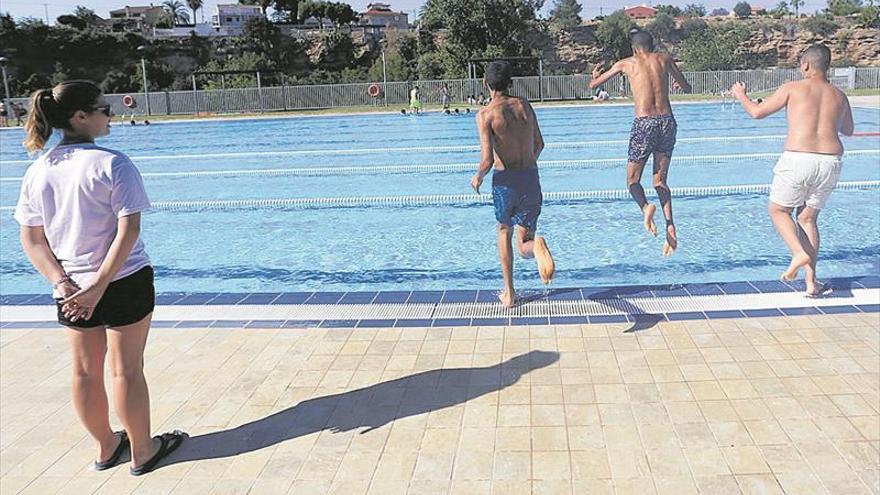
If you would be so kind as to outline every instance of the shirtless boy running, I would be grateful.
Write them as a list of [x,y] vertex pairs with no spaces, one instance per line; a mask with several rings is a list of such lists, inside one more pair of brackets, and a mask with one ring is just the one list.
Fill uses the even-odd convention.
[[595,89],[617,74],[623,73],[628,76],[632,86],[635,109],[635,119],[631,130],[628,156],[627,185],[631,195],[644,214],[644,225],[647,231],[656,236],[657,232],[653,217],[657,207],[647,201],[644,190],[640,182],[647,159],[653,154],[653,183],[661,204],[666,222],[666,241],[663,248],[663,256],[670,256],[677,247],[677,236],[672,214],[671,193],[666,181],[672,153],[676,140],[677,126],[668,97],[669,77],[673,78],[675,86],[689,93],[692,88],[669,54],[653,53],[653,39],[649,33],[637,32],[631,36],[633,56],[617,62],[607,71],[603,73],[598,65],[593,70],[590,88]]
[[[855,132],[852,112],[846,95],[828,82],[827,75],[831,61],[831,52],[826,46],[816,44],[806,49],[801,57],[800,66],[804,79],[784,84],[772,95],[759,104],[749,100],[744,83],[735,83],[731,90],[751,117],[760,119],[786,108],[788,128],[784,151],[775,166],[768,208],[774,226],[790,250],[792,257],[789,267],[780,277],[786,281],[794,280],[802,267],[805,271],[807,297],[818,297],[829,289],[816,280],[816,268],[820,239],[817,221],[820,212],[839,179],[843,149],[838,133],[850,136]],[[797,221],[793,221],[792,214],[796,209]]]
[[491,100],[487,106],[479,111],[476,118],[481,142],[481,160],[477,173],[471,180],[471,186],[478,192],[484,178],[493,167],[492,190],[496,218],[499,224],[497,242],[504,282],[504,290],[499,296],[501,303],[508,308],[514,306],[516,298],[513,282],[512,234],[516,226],[518,251],[523,258],[536,258],[540,276],[544,283],[550,283],[555,273],[555,265],[544,238],[536,235],[537,220],[541,212],[542,194],[536,160],[545,145],[534,112],[527,99],[513,97],[506,94],[511,83],[512,71],[510,63],[497,61],[488,65],[484,83],[489,87]]

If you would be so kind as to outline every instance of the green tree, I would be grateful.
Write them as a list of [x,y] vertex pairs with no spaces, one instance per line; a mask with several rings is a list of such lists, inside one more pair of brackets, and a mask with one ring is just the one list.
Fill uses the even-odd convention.
[[683,21],[680,26],[678,34],[679,38],[683,40],[698,35],[702,34],[708,29],[708,25],[705,20],[698,18],[690,18]]
[[256,53],[267,55],[272,58],[276,55],[281,46],[281,34],[279,28],[264,17],[252,17],[246,21],[242,32],[241,39],[247,48]]
[[748,18],[751,14],[751,7],[749,3],[743,1],[736,4],[733,10],[735,15],[739,18]]
[[322,48],[318,57],[320,66],[331,71],[338,71],[352,66],[355,60],[354,51],[354,45],[351,37],[346,33],[339,31],[332,31],[325,35],[323,39]]
[[[418,78],[419,45],[417,36],[413,33],[389,31],[386,35],[385,58],[386,71],[388,80],[393,81],[404,81]],[[368,79],[372,81],[382,81],[382,60],[381,56],[375,59],[368,72]]]
[[581,21],[580,13],[583,8],[577,0],[556,0],[553,8],[550,13],[550,23],[562,29],[569,30],[580,25]]
[[827,14],[825,15],[818,15],[810,17],[803,23],[803,27],[814,34],[822,36],[829,36],[834,34],[840,27],[834,20],[834,18]]
[[794,9],[794,13],[796,18],[799,17],[799,11],[800,7],[804,6],[805,2],[805,0],[789,0],[789,7]]
[[331,2],[326,10],[326,17],[339,26],[351,24],[358,19],[358,14],[349,4],[342,2]]
[[77,5],[72,14],[63,15],[58,17],[56,21],[59,24],[66,25],[78,29],[88,29],[103,28],[104,24],[101,18],[95,14],[94,10],[81,5]]
[[672,5],[657,5],[655,8],[658,14],[667,14],[673,17],[678,17],[682,16],[682,9],[676,6]]
[[683,15],[687,17],[702,17],[706,16],[706,7],[702,4],[696,4],[692,3],[686,5],[682,12]]
[[636,26],[633,22],[622,10],[618,10],[604,19],[599,26],[596,32],[596,36],[607,56],[614,60],[619,60],[628,57],[632,55],[632,51],[630,39],[630,33]]
[[658,13],[654,18],[646,27],[646,29],[656,40],[660,41],[673,42],[676,38],[676,26],[674,18],[667,14],[663,13]]
[[778,19],[787,16],[791,14],[788,3],[784,0],[782,0],[772,9],[771,14],[774,17]]
[[860,12],[862,7],[862,0],[828,0],[826,11],[829,14],[833,16],[848,16]]
[[531,47],[539,34],[539,23],[535,14],[544,2],[540,0],[428,0],[423,7],[421,14],[421,28],[436,32],[442,30],[444,42],[439,50],[439,56],[444,65],[444,75],[451,77],[464,77],[468,59],[475,56],[520,56],[533,54]]
[[196,15],[197,11],[203,7],[203,0],[186,0],[187,6],[191,9],[193,13],[192,20],[193,24],[197,24],[197,19]]
[[[679,52],[685,68],[689,70],[732,70],[748,68],[755,63],[754,57],[750,57],[745,45],[750,36],[747,28],[741,24],[732,24],[728,23],[711,27],[704,32],[687,39],[682,43]],[[728,88],[719,88],[725,90]]]
[[872,3],[862,8],[859,18],[859,24],[863,27],[867,28],[880,29],[880,9]]
[[166,21],[170,23],[173,26],[189,23],[189,14],[186,12],[184,4],[178,0],[165,0],[162,5],[164,10]]

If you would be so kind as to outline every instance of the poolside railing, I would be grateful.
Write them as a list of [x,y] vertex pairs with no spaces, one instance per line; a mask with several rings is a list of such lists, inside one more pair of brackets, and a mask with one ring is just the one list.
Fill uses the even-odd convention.
[[[122,103],[124,94],[109,94],[107,99],[116,114],[151,115],[226,114],[371,106],[398,109],[408,107],[412,82],[388,82],[378,97],[370,97],[368,89],[373,83],[361,83],[316,85],[287,85],[243,88],[150,92],[148,106],[144,93],[130,93],[138,105],[134,108],[126,108]],[[799,69],[760,69],[732,71],[700,71],[684,72],[695,94],[724,96],[734,82],[744,81],[751,92],[770,91],[789,81],[800,79]],[[583,100],[593,94],[589,88],[590,76],[574,74],[518,77],[513,80],[512,94],[537,101]],[[441,102],[440,87],[447,84],[453,106],[463,108],[467,106],[467,98],[485,91],[480,79],[456,79],[452,80],[424,80],[415,82],[421,90],[421,99],[424,104],[435,105]],[[842,89],[880,89],[880,67],[832,68],[831,81]],[[616,76],[603,85],[612,97],[631,96],[631,88],[624,77]],[[25,97],[11,100],[27,104]]]

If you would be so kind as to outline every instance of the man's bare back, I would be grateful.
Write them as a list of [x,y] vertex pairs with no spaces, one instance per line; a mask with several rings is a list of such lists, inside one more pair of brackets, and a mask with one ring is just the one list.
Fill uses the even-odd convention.
[[[763,118],[785,107],[787,114],[788,130],[784,150],[789,151],[839,155],[843,153],[843,146],[839,138],[839,132],[848,135],[853,133],[853,126],[851,109],[846,95],[823,78],[810,78],[787,83],[759,105],[745,106],[746,111],[754,118]],[[740,90],[736,85],[733,92],[738,95],[745,92],[744,85]]]
[[[481,140],[488,139],[490,146],[484,147],[483,161],[491,160],[491,166],[498,170],[512,170],[536,167],[538,156],[543,148],[543,142],[534,111],[528,101],[524,99],[505,95],[498,95],[484,108],[478,112],[477,119]],[[486,156],[487,147],[491,151],[491,156]]]
[[633,92],[635,117],[640,117],[664,115],[673,115],[668,93],[668,78],[672,77],[676,84],[689,92],[690,86],[677,66],[668,54],[649,52],[639,52],[632,56],[615,63],[610,70],[600,75],[596,69],[591,84],[591,88],[599,87],[616,74],[623,73],[628,75]]

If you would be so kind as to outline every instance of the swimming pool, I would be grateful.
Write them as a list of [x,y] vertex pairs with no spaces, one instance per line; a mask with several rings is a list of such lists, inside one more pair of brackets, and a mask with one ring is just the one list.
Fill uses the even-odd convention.
[[[101,144],[127,152],[139,167],[156,208],[144,217],[144,238],[157,272],[158,292],[346,291],[369,290],[493,289],[500,286],[493,211],[488,199],[473,197],[468,182],[479,158],[474,117],[431,114],[420,117],[383,115],[208,121],[116,128]],[[717,104],[677,104],[679,138],[669,178],[672,188],[687,188],[673,199],[680,245],[673,258],[661,258],[662,238],[645,235],[637,207],[623,194],[626,141],[633,114],[630,106],[540,108],[537,112],[547,146],[541,158],[543,188],[548,197],[538,228],[548,238],[557,261],[556,286],[619,285],[774,279],[788,263],[788,255],[766,215],[766,191],[731,186],[768,185],[785,130],[784,114],[755,122],[738,108]],[[880,274],[880,221],[877,214],[880,190],[870,186],[836,191],[819,220],[823,234],[821,276]],[[16,202],[21,177],[30,161],[20,147],[23,131],[0,131],[0,294],[45,293],[47,286],[20,251],[17,226],[8,209]],[[880,181],[880,137],[847,137],[842,181]],[[856,131],[880,132],[880,111],[855,108]],[[540,286],[533,262],[516,261],[517,284],[523,288]]]

